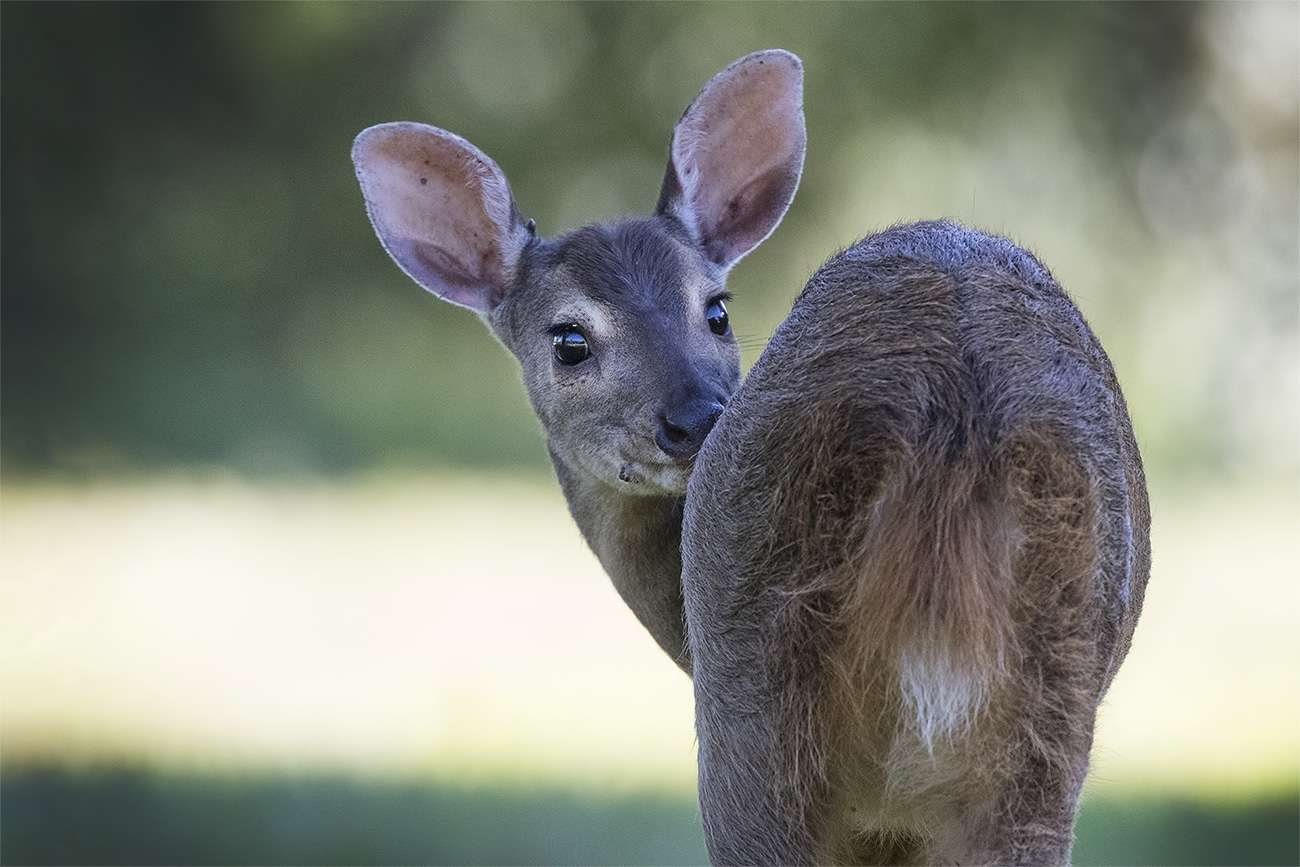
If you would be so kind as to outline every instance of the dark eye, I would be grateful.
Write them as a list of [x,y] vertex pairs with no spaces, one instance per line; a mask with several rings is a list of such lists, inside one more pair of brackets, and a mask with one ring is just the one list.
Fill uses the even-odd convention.
[[590,357],[591,353],[587,338],[580,328],[574,325],[567,325],[556,328],[552,333],[553,344],[555,356],[561,364],[570,365],[576,365]]
[[716,335],[725,335],[729,329],[729,318],[723,297],[710,302],[706,309],[706,318],[711,331]]

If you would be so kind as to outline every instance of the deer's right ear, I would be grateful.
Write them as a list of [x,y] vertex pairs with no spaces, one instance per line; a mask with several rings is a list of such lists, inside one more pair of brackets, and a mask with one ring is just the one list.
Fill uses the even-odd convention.
[[803,107],[803,69],[799,58],[788,52],[776,49],[753,53],[731,64],[708,82],[677,123],[673,133],[668,166],[657,210],[683,224],[709,259],[726,270],[765,239],[781,221],[795,194],[803,167],[806,137]]
[[352,156],[371,222],[384,248],[408,276],[438,297],[484,314],[494,309],[513,282],[522,251],[533,235],[531,225],[521,220],[505,177],[496,163],[466,140],[438,128],[416,123],[387,123],[365,129],[354,141]]

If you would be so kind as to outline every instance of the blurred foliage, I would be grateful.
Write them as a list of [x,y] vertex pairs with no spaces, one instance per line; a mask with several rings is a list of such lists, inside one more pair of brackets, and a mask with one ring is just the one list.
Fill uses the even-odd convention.
[[[474,788],[426,782],[376,782],[336,776],[224,777],[118,769],[83,771],[27,768],[0,778],[5,826],[0,861],[6,864],[359,864],[706,864],[695,799],[654,793],[598,793],[569,789]],[[1107,799],[1086,801],[1079,823],[1075,859],[1077,864],[1262,865],[1297,864],[1300,823],[1296,793],[1241,804]]]
[[[366,223],[347,154],[353,135],[368,124],[400,118],[431,122],[467,135],[506,168],[522,207],[547,234],[653,204],[672,122],[705,79],[739,54],[776,44],[799,52],[807,62],[810,151],[805,181],[785,226],[733,276],[739,330],[760,341],[780,319],[805,277],[834,249],[892,221],[947,214],[1017,236],[1042,251],[1099,327],[1129,388],[1148,453],[1180,470],[1226,462],[1243,435],[1258,446],[1261,420],[1279,429],[1268,360],[1295,338],[1294,275],[1276,272],[1295,247],[1293,109],[1268,102],[1270,77],[1243,120],[1209,86],[1216,48],[1203,22],[1224,11],[1204,5],[697,4],[3,4],[3,456],[7,472],[107,473],[194,465],[229,467],[248,474],[331,472],[386,465],[543,466],[544,454],[512,363],[468,313],[435,303],[389,264]],[[1241,267],[1270,273],[1207,273],[1183,251],[1237,243],[1220,232],[1224,213],[1239,215],[1250,238]],[[1263,154],[1269,185],[1229,183],[1243,154]],[[1202,311],[1191,325],[1166,319],[1172,303]],[[1198,291],[1167,264],[1176,261],[1207,281]],[[1228,385],[1237,404],[1227,412],[1209,397]],[[1229,351],[1248,332],[1254,355]],[[1220,279],[1240,279],[1232,299]]]
[[[810,151],[801,190],[782,228],[732,274],[733,318],[748,344],[762,344],[808,275],[833,251],[892,222],[945,215],[1013,237],[1042,254],[1101,335],[1124,384],[1158,501],[1179,482],[1238,472],[1264,479],[1296,470],[1300,140],[1300,6],[1292,4],[360,4],[0,4],[0,455],[6,476],[76,476],[224,467],[249,478],[450,467],[543,469],[546,456],[512,362],[468,312],[434,302],[387,261],[366,220],[348,156],[352,136],[372,123],[406,118],[440,125],[470,138],[504,166],[522,208],[547,235],[653,205],[672,123],[703,82],[732,59],[757,48],[784,46],[805,58]],[[59,676],[34,686],[98,684],[101,702],[128,704],[124,681],[154,695],[167,685],[149,666],[158,634],[175,643],[176,669],[219,704],[225,697],[187,666],[208,659],[251,719],[296,696],[245,675],[244,668],[285,672],[300,658],[275,643],[289,633],[365,659],[335,631],[265,621],[261,641],[245,622],[246,655],[226,653],[222,612],[246,605],[266,584],[292,612],[324,613],[322,584],[345,587],[375,563],[430,590],[494,588],[521,609],[537,599],[482,569],[473,533],[461,533],[467,554],[447,565],[427,534],[449,516],[491,518],[491,544],[529,561],[508,566],[532,587],[541,571],[528,557],[551,550],[524,531],[553,532],[539,517],[513,515],[515,546],[500,544],[499,512],[457,491],[453,506],[419,509],[436,485],[421,481],[400,505],[414,517],[387,537],[358,531],[395,514],[360,496],[350,507],[244,503],[214,514],[175,495],[54,509],[10,563],[24,585],[71,597],[63,634],[28,619]],[[686,797],[559,788],[509,789],[310,775],[238,776],[8,765],[0,779],[0,861],[126,863],[693,863],[704,859],[695,802]],[[1155,636],[1152,672],[1227,707],[1277,707],[1248,674],[1277,688],[1266,664],[1242,676],[1239,660],[1281,644],[1288,608],[1249,609],[1287,580],[1269,524],[1213,489],[1214,513],[1195,527],[1209,549],[1175,538],[1158,559],[1179,582],[1155,583],[1144,634]],[[1079,863],[1297,863],[1296,794],[1244,802],[1126,800],[1109,793],[1088,800],[1080,824]],[[362,601],[343,595],[335,613],[360,618],[388,598],[371,587]],[[364,567],[316,541],[348,535]],[[1259,694],[1254,702],[1222,701],[1228,678]],[[1258,593],[1222,592],[1246,563]],[[82,674],[81,658],[109,659],[107,681]],[[128,613],[153,612],[153,633],[121,626]],[[1183,645],[1188,621],[1217,668]],[[493,660],[493,689],[509,690],[508,667]],[[80,546],[93,565],[51,554]],[[335,571],[305,567],[325,556],[340,562]],[[318,519],[286,526],[280,512]],[[185,629],[212,643],[178,642]],[[1219,509],[1239,524],[1219,531]]]

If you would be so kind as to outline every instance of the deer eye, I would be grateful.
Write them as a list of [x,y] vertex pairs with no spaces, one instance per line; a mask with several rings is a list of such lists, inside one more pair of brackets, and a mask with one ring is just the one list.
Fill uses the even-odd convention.
[[552,338],[555,357],[563,365],[576,365],[586,360],[591,354],[589,344],[585,335],[581,329],[575,325],[562,325],[552,331]]
[[706,309],[706,319],[712,332],[716,335],[721,336],[725,335],[729,329],[729,319],[724,298],[717,298],[710,302]]

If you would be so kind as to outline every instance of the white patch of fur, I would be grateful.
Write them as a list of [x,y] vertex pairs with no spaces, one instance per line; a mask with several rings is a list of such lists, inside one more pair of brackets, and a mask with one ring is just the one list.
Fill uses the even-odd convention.
[[908,717],[906,721],[931,753],[936,741],[953,737],[966,731],[986,700],[986,684],[954,663],[947,651],[933,645],[911,648],[902,655],[899,665],[900,688]]
[[588,334],[607,339],[613,335],[613,323],[606,309],[601,305],[584,297],[575,297],[559,309],[555,316],[555,323],[569,322],[582,326]]
[[480,188],[485,211],[500,234],[499,241],[500,263],[503,279],[507,279],[518,263],[519,258],[530,237],[526,229],[517,222],[513,197],[504,174],[496,163],[480,151],[473,149],[479,160]]
[[705,144],[703,132],[695,124],[692,112],[688,112],[675,129],[671,146],[671,158],[681,191],[678,197],[672,204],[673,213],[686,227],[693,237],[699,237],[699,222],[691,203],[697,200],[699,193],[700,170],[695,156]]

